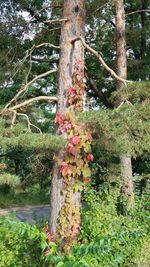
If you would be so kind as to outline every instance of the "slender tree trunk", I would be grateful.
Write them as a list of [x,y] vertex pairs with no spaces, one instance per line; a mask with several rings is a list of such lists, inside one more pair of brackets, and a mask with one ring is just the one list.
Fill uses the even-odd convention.
[[[117,0],[116,3],[116,30],[117,58],[117,74],[122,78],[127,79],[127,63],[126,48],[125,27],[125,18],[124,1],[122,0]],[[124,196],[126,196],[128,200],[131,200],[131,198],[133,191],[132,169],[132,164],[130,155],[125,154],[120,156],[121,171],[121,175],[123,182],[122,192]],[[117,84],[118,89],[121,89],[123,85],[121,82],[118,82],[118,86]],[[123,101],[119,98],[119,102]],[[124,213],[126,213],[126,209],[125,208]]]
[[[68,102],[68,98],[67,91],[72,85],[73,81],[72,80],[72,74],[73,76],[75,62],[82,60],[84,63],[84,49],[82,44],[80,40],[75,42],[70,41],[80,36],[84,37],[85,19],[85,0],[64,0],[63,13],[63,17],[66,21],[62,23],[60,46],[61,52],[60,50],[59,73],[59,81],[58,98],[58,102],[57,113],[64,114],[69,106]],[[51,191],[51,209],[50,224],[50,228],[55,234],[57,230],[57,224],[60,212],[64,202],[64,198],[62,193],[63,187],[64,189],[63,179],[60,173],[59,162],[62,161],[65,155],[65,151],[61,150],[57,156],[54,164]],[[80,194],[72,192],[73,196],[72,196],[76,204],[80,206]],[[60,134],[58,128],[57,134]]]

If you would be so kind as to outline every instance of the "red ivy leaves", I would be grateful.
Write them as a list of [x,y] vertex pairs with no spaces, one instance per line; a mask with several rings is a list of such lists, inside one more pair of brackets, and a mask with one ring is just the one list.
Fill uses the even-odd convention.
[[68,90],[68,94],[72,96],[75,96],[77,93],[76,89],[74,87],[70,87]]
[[87,133],[88,140],[91,142],[92,142],[93,138],[91,134],[89,133]]
[[91,178],[87,177],[85,178],[83,178],[84,183],[90,183],[91,182]]
[[63,133],[67,132],[67,131],[73,127],[72,123],[66,119],[64,114],[57,113],[57,114],[54,121],[56,124],[57,122],[60,127],[60,132]]
[[60,129],[61,133],[65,133],[66,132],[70,129],[72,128],[72,124],[68,121],[67,120],[63,122],[65,123],[63,125],[59,125],[61,126]]
[[54,121],[56,122],[54,123],[58,123],[60,126],[63,125],[65,118],[64,114],[57,113]]
[[[61,162],[60,167],[60,171],[64,179],[64,183],[68,185],[74,186],[74,190],[81,190],[83,187],[83,183],[81,189],[81,183],[75,184],[80,180],[86,184],[91,182],[91,178],[88,178],[91,174],[89,166],[89,162],[94,160],[94,156],[90,153],[91,149],[92,135],[86,131],[85,127],[78,126],[74,121],[74,118],[68,114],[67,116],[58,113],[55,119],[55,123],[58,123],[59,127],[59,131],[62,133],[67,133],[68,141],[66,155],[63,162]],[[74,69],[72,77],[72,87],[68,88],[67,92],[68,94],[68,104],[73,110],[78,111],[83,111],[83,97],[85,93],[84,74],[84,61],[80,59],[77,59],[74,65]],[[74,239],[78,234],[80,230],[80,218],[77,224],[74,220],[72,223],[72,218],[74,218],[74,213],[75,211],[71,209],[71,213],[73,212],[72,216],[70,219],[69,226],[71,222],[73,226],[69,229],[67,227],[65,231],[69,231],[70,237]],[[63,217],[69,218],[68,214],[69,214],[66,210],[62,210]],[[70,251],[70,245],[66,243],[66,250]],[[66,232],[65,235],[68,236],[68,232]],[[76,215],[80,217],[78,213]]]
[[69,143],[68,145],[68,149],[67,149],[69,154],[74,155],[72,156],[76,156],[77,152],[77,150],[73,144]]
[[93,154],[90,153],[87,157],[87,158],[89,161],[93,161],[94,159],[94,158]]
[[81,142],[81,137],[79,136],[75,136],[71,138],[70,141],[72,144],[77,145]]
[[72,172],[71,167],[68,163],[64,162],[62,162],[61,165],[60,172],[62,173],[63,177],[67,176],[71,176]]

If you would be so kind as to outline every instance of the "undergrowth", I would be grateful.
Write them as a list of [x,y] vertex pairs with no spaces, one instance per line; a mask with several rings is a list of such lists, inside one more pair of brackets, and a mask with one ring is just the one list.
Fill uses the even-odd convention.
[[93,190],[92,190],[85,194],[84,203],[84,207],[82,210],[82,221],[81,232],[76,243],[71,246],[69,254],[63,251],[63,241],[60,241],[59,244],[48,240],[42,229],[38,229],[38,227],[29,225],[24,223],[16,222],[12,219],[2,218],[0,220],[0,267],[28,267],[56,267],[138,267],[149,267],[150,265],[149,241],[150,235],[149,227],[150,223],[150,218],[148,210],[145,210],[144,199],[136,201],[135,207],[128,217],[124,217],[118,213],[117,204],[118,206],[118,192],[112,191],[112,193],[104,194],[97,193]]

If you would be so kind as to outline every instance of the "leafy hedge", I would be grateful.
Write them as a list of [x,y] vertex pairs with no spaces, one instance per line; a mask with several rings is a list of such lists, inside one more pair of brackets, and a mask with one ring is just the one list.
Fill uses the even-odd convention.
[[35,226],[31,226],[27,224],[20,222],[12,220],[14,219],[8,218],[0,218],[0,267],[28,267],[38,267],[42,266],[42,249],[44,245],[45,247],[45,234],[39,231],[37,227]]

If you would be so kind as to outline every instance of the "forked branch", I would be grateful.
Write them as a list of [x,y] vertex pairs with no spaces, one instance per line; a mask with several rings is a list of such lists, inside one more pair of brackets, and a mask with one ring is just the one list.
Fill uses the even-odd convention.
[[126,85],[127,82],[132,82],[127,80],[126,80],[118,76],[113,69],[110,68],[106,63],[100,54],[95,50],[88,45],[82,37],[79,37],[74,39],[70,42],[74,43],[76,41],[81,40],[82,43],[85,48],[98,58],[100,62],[103,66],[110,74],[113,77],[117,80],[121,82]]
[[57,97],[53,96],[37,96],[39,97],[35,97],[25,101],[14,106],[7,109],[9,111],[13,111],[21,108],[32,103],[33,102],[42,100],[50,102],[57,102]]
[[28,129],[30,133],[31,131],[31,126],[35,128],[41,133],[42,133],[41,129],[35,125],[31,123],[27,114],[21,113],[16,112],[16,110],[12,110],[13,114],[14,112],[13,117],[11,125],[11,127],[12,129],[15,123],[16,118],[17,116],[21,116],[25,117],[25,118],[27,121]]
[[54,73],[58,70],[56,69],[52,70],[50,70],[35,77],[30,81],[23,86],[21,88],[17,94],[9,101],[11,102],[8,102],[4,108],[1,113],[5,112],[12,103],[18,99],[20,95],[26,91],[30,85],[37,81],[38,79],[43,78],[47,76],[52,73]]
[[114,70],[109,67],[106,63],[102,57],[97,51],[92,48],[87,44],[86,43],[85,41],[81,36],[80,39],[81,40],[84,47],[99,59],[100,62],[103,66],[111,75],[113,77],[117,80],[123,83],[124,84],[126,84],[128,81],[129,83],[129,81],[122,78],[117,75]]

